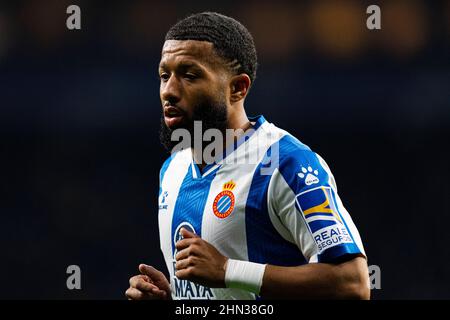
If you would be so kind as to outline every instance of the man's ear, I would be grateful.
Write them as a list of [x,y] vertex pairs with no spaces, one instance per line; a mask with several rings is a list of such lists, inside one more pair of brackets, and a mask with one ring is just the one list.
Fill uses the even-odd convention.
[[231,81],[230,82],[230,102],[233,103],[241,100],[245,98],[248,93],[251,84],[251,80],[247,74],[243,73],[232,77]]

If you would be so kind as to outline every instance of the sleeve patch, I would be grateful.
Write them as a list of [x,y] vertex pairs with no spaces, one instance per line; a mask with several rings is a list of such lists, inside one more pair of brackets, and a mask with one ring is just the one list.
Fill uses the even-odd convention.
[[302,192],[296,196],[296,202],[304,219],[310,231],[319,250],[318,254],[321,254],[325,250],[341,244],[354,243],[354,242],[347,228],[338,211],[333,197],[331,188],[327,186],[322,186]]

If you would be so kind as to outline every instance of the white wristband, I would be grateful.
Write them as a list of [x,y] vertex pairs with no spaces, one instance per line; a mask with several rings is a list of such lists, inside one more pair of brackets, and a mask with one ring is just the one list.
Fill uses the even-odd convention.
[[258,295],[261,287],[266,265],[247,261],[228,259],[225,275],[225,283],[228,288],[236,288],[241,289],[252,292]]

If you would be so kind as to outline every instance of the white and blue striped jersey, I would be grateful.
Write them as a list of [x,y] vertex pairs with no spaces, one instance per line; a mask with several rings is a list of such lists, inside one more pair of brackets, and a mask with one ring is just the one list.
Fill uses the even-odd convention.
[[[176,152],[167,159],[160,170],[159,219],[160,244],[170,276],[173,299],[258,299],[253,293],[238,289],[220,288],[207,288],[185,280],[175,278],[175,243],[180,239],[179,231],[182,226],[194,232],[217,248],[221,253],[229,258],[279,266],[294,266],[318,262],[333,262],[349,254],[365,254],[359,233],[338,195],[333,175],[323,159],[287,132],[266,121],[262,115],[251,119],[255,124],[253,134],[237,144],[226,153],[223,160],[207,166],[202,173],[193,160],[191,149]],[[235,161],[225,161],[232,156]]]

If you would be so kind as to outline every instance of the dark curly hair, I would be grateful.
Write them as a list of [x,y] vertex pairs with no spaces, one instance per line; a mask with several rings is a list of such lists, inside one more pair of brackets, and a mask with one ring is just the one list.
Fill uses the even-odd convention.
[[178,22],[170,28],[166,35],[165,40],[192,40],[207,41],[213,43],[215,49],[219,56],[225,59],[234,74],[245,73],[250,77],[252,82],[255,80],[257,67],[257,56],[253,38],[249,31],[238,21],[230,17],[214,12],[203,12],[191,15]]

